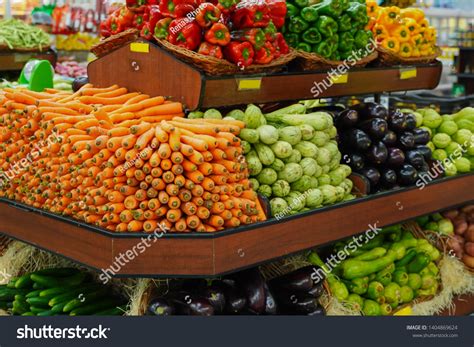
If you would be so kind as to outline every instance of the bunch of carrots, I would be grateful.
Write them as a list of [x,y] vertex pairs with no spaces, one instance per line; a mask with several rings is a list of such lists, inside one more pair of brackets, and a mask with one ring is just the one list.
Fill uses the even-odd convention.
[[1,196],[56,213],[69,216],[103,228],[120,232],[153,232],[159,227],[178,232],[194,231],[211,232],[263,220],[266,218],[255,192],[251,189],[240,139],[236,136],[245,125],[241,121],[193,120],[184,118],[182,103],[138,93],[129,93],[127,89],[116,86],[97,88],[88,84],[73,94],[50,89],[40,93],[22,89],[5,89],[0,92],[0,169],[4,181],[0,191]]

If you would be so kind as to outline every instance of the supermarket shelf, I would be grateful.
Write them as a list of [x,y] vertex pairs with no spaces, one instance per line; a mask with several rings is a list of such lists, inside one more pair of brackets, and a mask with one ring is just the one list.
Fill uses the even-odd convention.
[[49,50],[44,52],[20,52],[14,51],[10,52],[0,51],[0,71],[18,71],[22,70],[26,62],[27,62],[31,59],[35,59],[46,60],[50,61],[53,66],[56,66],[57,56],[53,50]]
[[473,18],[474,16],[474,11],[465,10],[459,9],[441,8],[437,8],[431,7],[433,8],[429,8],[423,9],[424,12],[426,17],[452,18]]
[[468,294],[464,295],[461,295],[454,298],[453,303],[453,309],[448,308],[444,310],[438,315],[443,316],[463,316],[467,315],[474,314],[474,294]]
[[326,70],[305,72],[292,65],[286,72],[267,74],[210,76],[179,60],[163,49],[151,43],[144,43],[146,48],[139,52],[130,43],[90,63],[88,67],[88,74],[90,82],[101,87],[116,84],[126,87],[130,90],[155,95],[171,96],[176,100],[182,102],[190,109],[228,106],[258,102],[263,103],[341,96],[424,89],[433,89],[438,85],[442,70],[442,64],[438,62],[408,67],[397,66],[385,68],[354,68],[347,73],[347,80],[341,78],[327,89],[323,83],[329,84],[331,80]]
[[[257,224],[210,234],[192,233],[158,235],[114,233],[86,225],[73,220],[4,200],[0,200],[0,232],[8,236],[61,255],[96,269],[106,269],[114,265],[118,276],[146,276],[161,277],[180,276],[207,277],[232,272],[340,239],[367,230],[370,224],[377,227],[389,225],[435,211],[459,205],[473,200],[474,173],[450,178],[444,178],[431,183],[421,190],[415,187],[385,192],[279,220],[273,219]],[[121,260],[123,266],[117,266],[117,257],[126,252],[130,261]],[[149,247],[144,247],[142,238],[150,236]],[[145,250],[137,255],[139,242]]]

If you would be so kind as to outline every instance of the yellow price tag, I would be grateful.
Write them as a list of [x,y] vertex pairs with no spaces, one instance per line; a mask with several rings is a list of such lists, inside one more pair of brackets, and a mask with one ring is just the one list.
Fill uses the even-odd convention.
[[417,76],[417,71],[416,67],[412,67],[414,68],[401,68],[400,71],[400,79],[404,80],[405,79],[409,79],[418,77]]
[[238,82],[238,89],[239,91],[246,90],[257,90],[261,89],[261,78],[250,78],[248,79],[239,79]]
[[397,311],[392,315],[396,316],[409,316],[413,315],[412,308],[411,306],[407,306]]
[[338,75],[331,77],[331,80],[333,84],[343,84],[348,83],[348,73],[343,74],[339,75]]
[[131,52],[142,53],[149,53],[149,45],[148,43],[138,42],[134,42],[130,44],[130,50]]

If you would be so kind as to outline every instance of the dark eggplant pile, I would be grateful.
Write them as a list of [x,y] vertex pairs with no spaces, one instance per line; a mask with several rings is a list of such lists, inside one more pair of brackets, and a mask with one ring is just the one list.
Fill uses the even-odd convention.
[[364,176],[370,184],[370,192],[374,193],[379,191],[392,189],[399,186],[409,186],[415,183],[420,174],[429,171],[428,163],[431,159],[431,149],[426,145],[430,140],[430,135],[426,130],[416,127],[416,117],[410,113],[403,113],[398,110],[388,110],[382,105],[370,102],[356,105],[347,110],[341,112],[335,116],[335,123],[338,128],[340,148],[342,153],[342,161],[349,166],[356,172]]
[[165,296],[153,298],[148,304],[147,315],[195,315],[200,316],[223,315],[274,315],[278,314],[295,315],[324,315],[325,313],[318,300],[324,291],[323,281],[314,281],[313,276],[318,268],[314,266],[307,266],[266,282],[258,269],[254,268],[230,275],[218,280],[207,281],[203,280],[186,280],[176,287],[171,289]]

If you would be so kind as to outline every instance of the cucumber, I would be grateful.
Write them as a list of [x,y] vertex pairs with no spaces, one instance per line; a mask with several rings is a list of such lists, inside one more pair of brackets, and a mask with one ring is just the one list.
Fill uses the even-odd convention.
[[31,274],[31,279],[35,282],[43,286],[48,288],[59,287],[65,287],[65,286],[69,287],[76,286],[82,283],[86,277],[86,273],[79,272],[79,273],[66,277],[57,277],[42,275],[35,274]]
[[3,301],[13,301],[15,297],[15,295],[25,295],[30,291],[26,289],[15,289],[7,288],[0,291],[0,300]]
[[87,305],[82,307],[77,308],[70,312],[71,317],[72,316],[85,315],[93,314],[94,312],[98,312],[102,310],[111,309],[118,306],[118,305],[123,304],[123,300],[116,299],[114,298],[110,298],[108,299],[104,299]]
[[15,284],[18,278],[16,277],[12,277],[14,278],[11,278],[9,282],[6,286],[8,288],[13,288],[11,289],[15,288]]
[[81,271],[80,270],[75,268],[52,268],[48,269],[44,269],[37,271],[36,270],[33,274],[44,276],[62,277],[71,276],[76,274]]
[[63,310],[63,312],[69,312],[79,307],[85,306],[92,302],[105,296],[108,292],[108,288],[104,287],[96,291],[86,294],[81,298],[77,298],[73,299],[66,304]]
[[49,301],[50,299],[46,297],[31,297],[33,298],[29,298],[26,300],[30,305],[40,307],[48,307],[49,305]]
[[15,288],[19,288],[17,289],[24,288],[29,288],[31,287],[33,283],[31,279],[29,274],[25,275],[24,275],[18,278],[15,283]]
[[18,294],[14,296],[14,300],[24,302],[26,302],[26,297],[24,295]]
[[12,313],[20,315],[30,310],[28,304],[16,301],[14,301],[13,304]]
[[92,291],[95,291],[101,288],[103,286],[96,284],[87,284],[89,285],[85,285],[80,288],[74,288],[67,292],[54,297],[49,301],[49,306],[53,306],[59,303],[66,301],[66,302],[71,300],[77,298],[79,294],[83,293],[84,295]]
[[30,306],[30,311],[36,314],[38,314],[45,311],[50,311],[46,308],[31,306]]
[[43,289],[46,287],[40,284],[35,282],[36,283],[34,283],[32,288],[36,290],[39,289]]
[[113,316],[122,315],[125,313],[126,309],[126,305],[122,305],[124,306],[117,307],[110,309],[108,309],[94,313],[94,315],[103,316]]
[[46,310],[48,311],[44,311],[37,313],[37,316],[51,316],[55,314],[56,313],[51,310]]
[[21,315],[23,316],[36,316],[36,314],[32,312],[28,311],[30,312],[26,312]]
[[68,303],[68,301],[64,301],[64,302],[56,304],[57,305],[52,306],[51,311],[53,311],[55,313],[62,313],[63,311],[64,306]]
[[33,291],[29,292],[26,296],[26,298],[36,297],[40,295],[39,294],[44,290],[41,289],[40,289]]
[[49,297],[51,298],[64,293],[69,290],[70,290],[70,288],[63,286],[59,287],[56,287],[42,290],[39,294],[39,297]]

